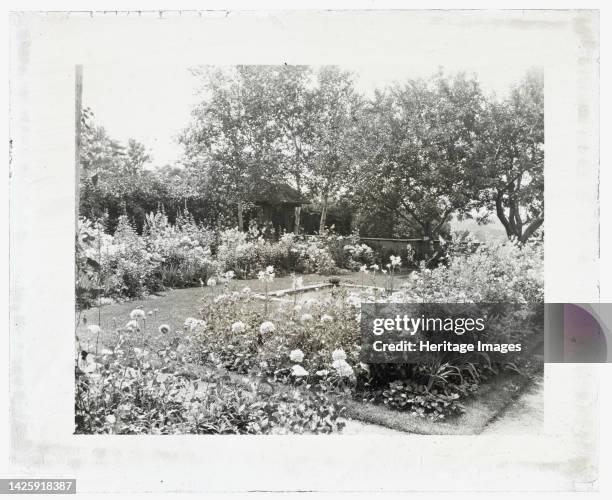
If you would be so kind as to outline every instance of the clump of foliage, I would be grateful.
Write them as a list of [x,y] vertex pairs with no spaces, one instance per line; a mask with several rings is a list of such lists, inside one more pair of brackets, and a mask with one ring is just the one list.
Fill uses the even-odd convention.
[[[84,218],[80,219],[78,240],[76,249],[77,261],[83,269],[89,269],[90,276],[89,281],[94,280],[101,294],[107,297],[118,298],[129,298],[138,297],[170,287],[196,286],[219,272],[210,248],[215,236],[208,230],[195,223],[189,215],[180,216],[175,224],[171,224],[162,211],[148,215],[145,221],[144,233],[139,235],[126,216],[120,216],[114,235],[107,234],[104,221],[93,222]],[[91,304],[91,298],[85,298],[84,294],[77,294],[83,296],[85,301],[84,305]]]
[[340,430],[343,426],[341,407],[322,394],[305,394],[296,391],[270,392],[266,386],[253,382],[238,384],[225,375],[216,373],[199,373],[189,369],[191,360],[189,344],[183,332],[166,332],[157,336],[135,326],[117,331],[116,342],[112,349],[103,349],[97,354],[85,351],[78,352],[76,367],[75,406],[75,433],[150,434],[229,434],[328,433]]
[[[467,362],[459,357],[442,353],[435,354],[417,364],[397,364],[367,365],[360,362],[361,337],[359,324],[361,300],[392,302],[466,302],[519,303],[541,301],[543,292],[542,257],[541,243],[534,241],[527,244],[509,242],[492,245],[449,245],[447,264],[432,270],[422,265],[399,291],[383,291],[368,287],[359,292],[349,292],[342,289],[334,290],[325,298],[300,300],[289,297],[275,311],[269,311],[258,298],[247,289],[222,294],[208,300],[201,311],[208,328],[195,333],[194,344],[202,361],[239,373],[255,375],[268,380],[294,384],[305,384],[315,391],[337,391],[437,420],[460,414],[463,410],[463,402],[489,377],[506,368],[486,356]],[[503,321],[497,322],[499,328],[512,334],[516,341],[528,339],[532,330],[518,330],[514,311],[506,311]]]
[[[141,235],[125,216],[120,216],[114,235],[106,232],[105,218],[95,222],[81,217],[76,251],[81,281],[77,286],[82,287],[89,272],[88,282],[95,282],[99,294],[114,298],[133,298],[156,292],[168,287],[172,288],[203,285],[211,278],[217,279],[230,270],[236,278],[253,278],[261,268],[273,266],[279,274],[288,274],[292,272],[328,275],[337,272],[339,268],[356,269],[360,264],[374,261],[374,253],[368,246],[359,244],[356,236],[348,237],[326,234],[322,236],[298,237],[291,233],[284,234],[278,241],[268,241],[254,224],[248,232],[231,229],[214,231],[196,223],[189,212],[178,215],[175,223],[171,223],[162,209],[146,215]],[[91,305],[91,296],[85,303]]]
[[534,239],[522,244],[514,240],[476,245],[466,252],[467,243],[463,242],[455,247],[451,246],[448,251],[448,264],[429,270],[422,265],[420,269],[412,274],[402,290],[402,298],[407,301],[416,302],[436,302],[539,303],[543,302],[543,279],[544,273],[543,246],[541,241]]

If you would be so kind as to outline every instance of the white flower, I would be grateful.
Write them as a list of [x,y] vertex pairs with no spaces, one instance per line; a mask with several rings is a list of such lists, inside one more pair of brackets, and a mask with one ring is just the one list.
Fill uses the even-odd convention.
[[107,415],[105,418],[105,419],[110,425],[115,424],[116,420],[116,417],[113,415]]
[[289,356],[291,361],[298,363],[302,362],[304,358],[304,354],[300,349],[296,349],[291,351]]
[[379,270],[379,266],[376,264],[374,264],[370,266],[370,268],[376,271]]
[[228,294],[220,294],[214,298],[214,302],[217,303],[226,300],[229,296]]
[[333,322],[333,317],[327,314],[324,314],[321,318],[321,322]]
[[158,329],[161,334],[168,334],[170,331],[170,326],[166,324],[163,324],[159,326],[159,329]]
[[273,266],[268,266],[265,271],[260,271],[258,274],[258,279],[263,282],[272,282],[274,279],[275,275]]
[[301,365],[297,364],[292,366],[292,375],[296,377],[299,377],[308,376],[308,373]]
[[144,319],[146,316],[145,311],[141,309],[135,309],[130,312],[130,318],[133,320],[137,320]]
[[84,356],[80,355],[79,356],[77,363],[78,368],[83,372],[87,373],[91,373],[96,372],[97,364],[93,355],[90,353]]
[[367,270],[367,266],[366,265],[362,265],[360,268],[360,272],[364,272],[364,274]]
[[308,322],[313,320],[313,316],[307,312],[300,317],[300,321],[303,322]]
[[187,330],[194,331],[196,328],[201,327],[206,328],[206,322],[202,320],[190,317],[189,317],[185,320],[184,324],[184,328]]
[[133,330],[139,331],[140,329],[140,327],[138,321],[133,319],[134,320],[130,320],[125,326],[126,329],[134,331]]
[[383,274],[387,274],[388,271],[384,269],[382,271]]
[[362,370],[369,372],[369,365],[365,363],[361,362],[360,361],[359,365]]
[[263,334],[270,333],[275,331],[275,326],[272,322],[268,321],[265,321],[265,322],[261,324],[259,330],[261,334]]
[[233,270],[230,270],[224,273],[224,278],[229,281],[235,278],[235,274]]
[[193,331],[199,327],[203,328],[201,329],[206,329],[207,325],[205,321],[204,320],[196,319],[196,320],[192,322],[190,330]]
[[218,284],[217,283],[216,279],[211,277],[211,278],[208,279],[206,283],[208,287],[214,287]]
[[354,375],[354,371],[352,367],[343,359],[340,359],[333,361],[332,366],[341,377],[351,377]]
[[401,258],[400,256],[396,256],[392,255],[390,256],[391,266],[395,267],[400,265],[401,263]]
[[148,310],[148,315],[151,316],[154,314],[152,310],[150,310],[149,312]]
[[335,350],[332,353],[332,359],[335,361],[342,360],[346,360],[346,354],[344,350],[340,348]]
[[346,298],[346,303],[350,306],[356,307],[360,307],[361,303],[361,300],[359,296],[352,294]]
[[325,377],[329,374],[329,370],[322,369],[324,370],[318,370],[316,373],[316,375],[321,377]]
[[95,335],[99,334],[101,332],[101,328],[97,325],[92,324],[87,327],[87,330],[91,333]]
[[231,326],[231,329],[232,333],[241,333],[245,331],[246,329],[246,324],[241,321],[236,321],[238,322],[234,322]]

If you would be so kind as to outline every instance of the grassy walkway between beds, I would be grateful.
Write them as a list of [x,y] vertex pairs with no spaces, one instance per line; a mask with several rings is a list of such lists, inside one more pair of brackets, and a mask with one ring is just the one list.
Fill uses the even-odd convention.
[[[186,318],[190,317],[199,318],[199,313],[204,297],[222,293],[225,289],[224,284],[213,287],[200,287],[169,290],[146,298],[111,304],[82,311],[76,332],[84,348],[87,344],[91,350],[97,339],[88,331],[87,326],[92,324],[99,325],[102,330],[99,339],[99,347],[108,347],[116,338],[116,328],[124,326],[129,320],[129,313],[136,308],[144,309],[146,316],[147,328],[157,328],[163,324],[169,325],[172,331],[182,330]],[[231,285],[231,290],[240,290],[247,285],[252,291],[264,293],[263,283],[256,279],[248,280],[234,280]],[[288,276],[275,278],[269,285],[269,291],[287,289],[292,287],[292,278]],[[362,273],[351,272],[339,275],[341,282],[362,285]],[[313,274],[303,276],[303,285],[309,285],[328,282],[329,277]],[[385,278],[378,272],[374,278],[370,273],[364,280],[364,285],[384,286]],[[148,311],[154,311],[154,315],[148,315]],[[396,285],[402,278],[398,275]]]

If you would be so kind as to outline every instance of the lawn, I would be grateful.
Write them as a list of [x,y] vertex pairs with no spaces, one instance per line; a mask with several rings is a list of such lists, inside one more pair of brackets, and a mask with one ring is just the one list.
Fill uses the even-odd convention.
[[[224,285],[219,285],[213,288],[209,287],[200,287],[170,290],[146,298],[112,304],[86,310],[81,313],[81,318],[76,329],[82,348],[89,351],[95,351],[96,337],[87,330],[87,326],[92,324],[100,326],[102,330],[98,340],[98,348],[109,347],[116,341],[116,328],[124,326],[129,320],[129,313],[136,308],[142,309],[147,313],[154,310],[154,315],[146,315],[147,329],[152,325],[154,329],[163,324],[169,325],[172,331],[183,330],[183,325],[186,318],[191,317],[200,318],[199,312],[204,298],[212,294],[216,295],[222,293],[225,289]],[[384,286],[386,278],[380,273],[364,275],[359,272],[350,272],[340,275],[341,282],[361,285],[362,281],[366,285]],[[256,279],[232,281],[231,290],[239,290],[246,286],[255,292],[264,292],[264,284]],[[269,285],[269,291],[288,289],[292,288],[292,280],[290,276],[276,278]],[[328,282],[328,277],[315,274],[302,276],[304,286]],[[406,274],[397,276],[395,286],[404,278]]]

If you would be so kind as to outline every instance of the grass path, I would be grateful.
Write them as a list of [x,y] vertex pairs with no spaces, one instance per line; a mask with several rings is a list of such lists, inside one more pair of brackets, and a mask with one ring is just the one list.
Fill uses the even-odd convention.
[[[109,347],[116,337],[116,328],[124,326],[129,320],[129,313],[136,308],[142,309],[147,313],[146,324],[147,329],[153,328],[157,329],[160,325],[165,324],[169,325],[172,331],[183,330],[183,325],[186,318],[191,317],[200,318],[199,312],[204,298],[212,294],[216,295],[222,293],[224,289],[224,285],[219,285],[213,288],[203,287],[170,290],[146,298],[111,304],[89,309],[82,312],[76,332],[84,348],[93,350],[97,339],[87,330],[87,326],[92,324],[99,325],[102,330],[99,340],[99,347]],[[255,292],[264,292],[263,283],[256,279],[250,280],[235,280],[231,285],[233,290],[239,290],[246,286]],[[292,280],[290,276],[276,278],[269,286],[270,291],[292,288]],[[347,283],[362,284],[362,274],[357,271],[340,275],[341,281]],[[312,274],[303,276],[304,285],[309,285],[328,282],[329,277]],[[365,281],[366,285],[384,286],[384,277],[378,273],[374,280],[370,273]],[[148,311],[154,311],[154,315],[148,315]]]

